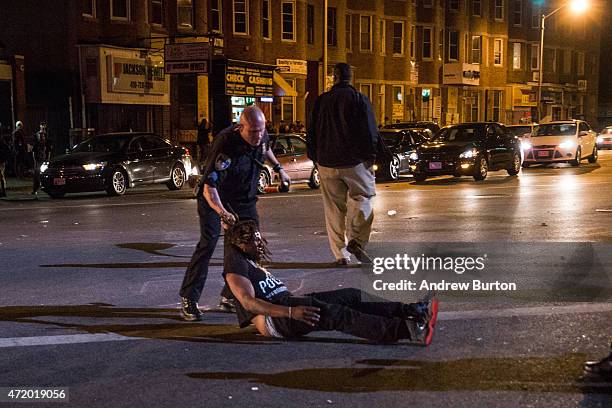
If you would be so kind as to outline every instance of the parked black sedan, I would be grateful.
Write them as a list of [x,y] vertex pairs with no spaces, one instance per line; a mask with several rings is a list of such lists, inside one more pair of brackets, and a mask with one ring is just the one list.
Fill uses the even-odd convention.
[[160,137],[150,133],[113,133],[92,137],[77,145],[67,154],[56,157],[41,166],[41,185],[43,190],[53,198],[59,198],[68,193],[85,192],[106,190],[110,195],[123,195],[128,188],[143,184],[166,183],[169,189],[174,190],[181,189],[192,170],[191,158],[187,149],[175,146]]
[[429,132],[425,129],[420,129],[382,129],[379,133],[380,136],[392,155],[390,160],[377,160],[375,164],[376,177],[381,179],[392,180],[398,179],[399,175],[410,173],[410,156],[416,157],[416,148],[427,141]]
[[521,149],[520,140],[511,133],[504,125],[490,122],[475,122],[448,126],[440,130],[431,141],[423,144],[417,150],[416,155],[412,155],[410,166],[416,181],[423,181],[428,177],[442,175],[452,175],[457,176],[468,175],[472,176],[477,180],[484,180],[490,170],[506,170],[509,175],[517,175],[521,168]]

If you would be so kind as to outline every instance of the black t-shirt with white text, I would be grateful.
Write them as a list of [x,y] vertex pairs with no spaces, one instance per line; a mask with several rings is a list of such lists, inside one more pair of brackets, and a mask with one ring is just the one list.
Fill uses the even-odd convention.
[[[247,278],[252,284],[256,298],[275,304],[285,304],[287,298],[291,296],[291,292],[287,288],[284,283],[274,276],[264,268],[247,258],[239,249],[232,245],[226,243],[224,251],[224,278],[229,273],[234,273]],[[256,315],[249,312],[236,300],[237,317],[241,328],[248,326]]]

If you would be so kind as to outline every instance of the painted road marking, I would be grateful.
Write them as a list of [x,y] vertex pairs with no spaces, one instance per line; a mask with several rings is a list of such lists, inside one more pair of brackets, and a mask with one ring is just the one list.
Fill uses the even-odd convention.
[[[612,312],[612,303],[582,303],[563,306],[548,306],[502,309],[489,309],[481,310],[440,312],[438,319],[445,321],[482,319],[512,317],[549,316],[567,314],[594,313],[601,313]],[[118,341],[139,340],[150,340],[150,338],[130,337],[112,333],[103,333],[101,334],[83,334],[48,336],[39,336],[4,338],[0,338],[0,348],[42,346],[75,344]]]

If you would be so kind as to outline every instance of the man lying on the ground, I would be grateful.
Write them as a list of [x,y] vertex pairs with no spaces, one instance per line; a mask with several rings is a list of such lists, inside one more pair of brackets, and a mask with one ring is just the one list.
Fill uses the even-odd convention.
[[389,343],[404,339],[420,345],[429,345],[432,339],[438,311],[438,301],[431,296],[422,302],[407,304],[396,302],[387,302],[377,298],[375,302],[363,302],[361,290],[351,288],[324,292],[317,292],[302,296],[294,296],[281,281],[263,268],[261,262],[269,259],[270,254],[265,241],[261,236],[255,222],[242,220],[227,230],[225,240],[224,275],[226,282],[238,301],[237,311],[240,327],[245,327],[252,323],[263,336],[286,338],[294,338],[316,331],[336,330],[358,337],[381,343]]

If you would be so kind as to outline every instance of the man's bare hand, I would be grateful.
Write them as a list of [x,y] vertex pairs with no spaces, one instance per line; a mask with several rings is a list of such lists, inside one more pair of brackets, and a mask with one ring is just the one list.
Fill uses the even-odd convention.
[[227,211],[222,211],[219,215],[221,219],[223,229],[226,230],[237,222],[236,217],[231,213]]
[[304,322],[312,326],[319,322],[320,316],[320,309],[316,307],[304,306],[296,306],[291,308],[292,310],[291,315],[292,319]]

